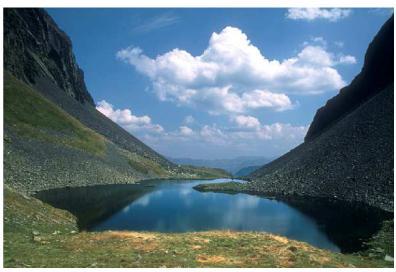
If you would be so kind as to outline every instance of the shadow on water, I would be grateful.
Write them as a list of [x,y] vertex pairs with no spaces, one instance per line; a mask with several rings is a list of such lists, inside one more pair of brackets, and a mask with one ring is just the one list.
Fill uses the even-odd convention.
[[35,197],[58,208],[68,210],[78,218],[79,229],[91,231],[122,230],[173,232],[200,231],[218,229],[229,229],[241,231],[264,231],[285,236],[292,239],[304,241],[321,248],[348,253],[364,249],[364,242],[379,230],[384,219],[393,218],[393,213],[387,213],[381,210],[356,203],[352,203],[323,199],[291,197],[274,199],[262,196],[243,194],[209,193],[202,193],[192,189],[195,185],[202,183],[219,182],[218,181],[156,181],[127,185],[107,185],[73,188],[56,189],[38,192]]
[[99,222],[104,220],[130,203],[150,192],[154,190],[154,185],[148,184],[124,184],[120,185],[99,185],[95,186],[66,188],[46,190],[37,192],[34,196],[44,202],[48,203],[57,208],[67,210],[77,217],[78,226],[80,230],[87,230]]
[[383,221],[393,219],[393,213],[387,212],[380,209],[356,202],[349,202],[331,199],[315,198],[306,198],[292,197],[294,198],[281,199],[290,206],[295,208],[313,219],[321,230],[326,233],[329,239],[340,247],[342,253],[350,253],[366,249],[365,242],[380,230]]

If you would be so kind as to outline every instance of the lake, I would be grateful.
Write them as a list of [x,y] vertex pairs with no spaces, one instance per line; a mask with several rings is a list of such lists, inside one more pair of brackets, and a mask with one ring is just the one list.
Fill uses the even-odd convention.
[[379,228],[382,221],[391,216],[377,209],[361,205],[318,199],[292,199],[282,200],[247,194],[232,194],[205,192],[199,192],[193,189],[196,184],[231,181],[227,178],[217,180],[175,181],[150,181],[127,185],[106,185],[74,188],[54,189],[39,192],[34,196],[56,207],[67,210],[74,214],[78,219],[79,228],[90,231],[123,230],[167,232],[183,232],[227,229],[241,231],[264,231],[284,236],[293,239],[307,242],[312,245],[337,252],[352,252],[363,248],[362,242],[375,233]]

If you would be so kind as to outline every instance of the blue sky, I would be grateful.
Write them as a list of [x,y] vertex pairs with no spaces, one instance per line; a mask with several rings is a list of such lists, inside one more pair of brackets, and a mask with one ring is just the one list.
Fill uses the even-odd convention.
[[339,88],[349,83],[361,69],[368,44],[382,25],[390,17],[392,10],[386,9],[261,9],[46,9],[60,27],[70,36],[78,63],[84,71],[87,86],[101,112],[162,154],[174,157],[207,158],[229,158],[248,155],[273,157],[281,155],[302,142],[307,129],[317,109],[338,92]]

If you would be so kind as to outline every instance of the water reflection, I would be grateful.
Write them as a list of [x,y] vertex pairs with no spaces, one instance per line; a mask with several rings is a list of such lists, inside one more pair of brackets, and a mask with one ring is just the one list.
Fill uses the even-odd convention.
[[[322,200],[290,199],[281,201],[262,197],[244,194],[204,193],[196,191],[192,188],[203,181],[189,181],[183,182],[167,181],[158,183],[153,187],[146,183],[138,185],[111,185],[69,189],[53,190],[38,193],[37,197],[57,207],[69,210],[78,217],[80,228],[96,231],[107,230],[139,230],[165,232],[201,231],[215,229],[226,229],[252,231],[265,231],[285,236],[294,239],[304,241],[316,246],[336,251],[342,251],[347,252],[355,250],[361,246],[361,239],[367,238],[377,230],[384,215],[370,209],[357,207],[345,204],[327,202]],[[217,180],[205,182],[220,182]]]

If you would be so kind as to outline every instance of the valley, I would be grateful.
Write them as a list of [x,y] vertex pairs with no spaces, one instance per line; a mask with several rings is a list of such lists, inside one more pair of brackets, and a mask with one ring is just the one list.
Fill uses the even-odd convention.
[[[4,217],[4,268],[69,267],[81,268],[110,267],[326,267],[394,267],[394,170],[394,108],[393,15],[388,19],[368,46],[361,73],[318,110],[309,127],[298,126],[297,131],[306,133],[304,141],[279,157],[275,157],[244,143],[232,144],[233,138],[240,137],[248,142],[257,136],[257,142],[279,137],[275,147],[282,151],[282,137],[298,137],[290,124],[261,125],[257,118],[239,115],[244,109],[231,107],[232,115],[225,117],[219,112],[210,111],[205,115],[235,124],[223,131],[221,126],[203,126],[200,131],[198,122],[190,115],[176,118],[178,130],[167,131],[146,115],[138,115],[127,109],[111,109],[111,115],[99,110],[85,83],[84,72],[77,63],[71,40],[44,8],[5,8],[4,13],[4,166]],[[192,138],[194,148],[216,153],[211,147],[224,146],[230,141],[230,153],[234,159],[221,159],[220,151],[214,158],[196,159],[193,153],[178,158],[161,154],[149,144],[153,134],[169,150],[173,149],[171,139],[175,139],[175,148],[180,148]],[[144,60],[148,66],[137,66],[136,71],[147,73],[155,83],[168,81],[173,70],[155,78],[163,63],[154,69],[155,63],[180,50],[176,49],[155,59],[143,55],[130,55],[129,64]],[[238,98],[252,99],[241,104],[256,108],[259,101],[247,93]],[[145,101],[143,105],[162,118],[161,111],[156,109],[151,98]],[[238,84],[253,84],[252,78],[241,76],[236,79]],[[230,94],[228,89],[204,88],[203,91]],[[281,94],[265,93],[284,103],[287,99]],[[239,156],[237,151],[244,147],[253,156]],[[178,71],[180,77],[200,69]],[[210,41],[211,46],[221,34],[214,33]],[[206,80],[198,78],[191,86],[198,85]],[[165,119],[171,119],[176,116],[173,109]],[[178,91],[178,87],[168,86],[167,91]],[[136,136],[143,128],[150,132]],[[214,68],[207,64],[207,75]],[[282,115],[284,108],[273,111]],[[223,34],[236,29],[227,28]],[[153,127],[162,128],[152,133]],[[212,95],[205,93],[203,100]],[[205,60],[200,56],[192,59]]]

